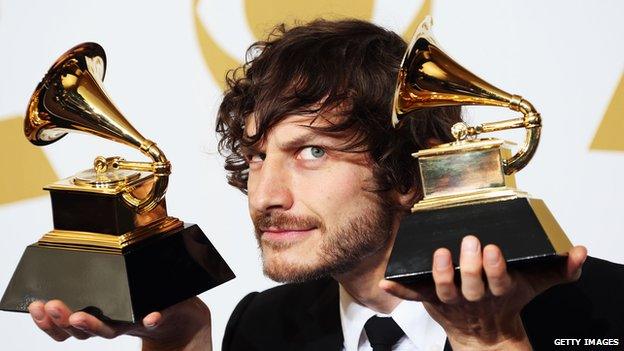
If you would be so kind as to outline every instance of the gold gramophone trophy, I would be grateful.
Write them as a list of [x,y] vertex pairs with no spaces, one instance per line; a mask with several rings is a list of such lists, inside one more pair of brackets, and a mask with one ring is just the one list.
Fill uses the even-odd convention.
[[[470,234],[477,236],[483,245],[497,244],[501,249],[510,267],[561,259],[572,245],[542,200],[536,199],[517,189],[512,175],[524,167],[535,153],[540,138],[541,117],[531,104],[520,96],[507,93],[491,85],[468,71],[443,52],[430,34],[431,18],[427,17],[417,30],[406,52],[399,72],[394,99],[392,122],[398,129],[410,116],[410,112],[426,108],[459,105],[481,105],[505,107],[523,114],[520,118],[469,126],[462,122],[453,126],[451,131],[456,141],[416,152],[420,170],[423,199],[414,205],[411,214],[406,216],[401,223],[385,275],[387,279],[408,283],[421,279],[430,279],[433,253],[437,248],[446,247],[451,251],[455,268],[458,269],[459,251],[462,238]],[[507,142],[494,138],[477,138],[481,134],[513,128],[526,128],[525,142],[513,156]]]
[[164,154],[152,141],[143,137],[124,117],[110,100],[103,88],[106,65],[105,52],[97,43],[83,43],[69,50],[57,60],[36,88],[29,103],[24,123],[24,132],[29,141],[38,146],[50,144],[65,136],[67,132],[81,132],[95,135],[131,146],[150,158],[152,162],[130,162],[117,157],[97,157],[92,168],[46,186],[51,198],[54,229],[26,249],[0,303],[1,310],[26,312],[29,304],[36,300],[61,299],[73,310],[86,310],[102,318],[122,322],[137,322],[150,312],[162,309],[212,288],[234,278],[234,274],[197,225],[183,222],[167,214],[165,195],[171,166]]

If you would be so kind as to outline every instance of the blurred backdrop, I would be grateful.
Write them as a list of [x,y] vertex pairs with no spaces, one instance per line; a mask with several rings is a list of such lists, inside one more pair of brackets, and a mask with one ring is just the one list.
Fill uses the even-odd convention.
[[[589,254],[624,264],[624,218],[622,212],[624,157],[624,45],[623,1],[501,1],[383,0],[340,1],[198,0],[142,1],[0,0],[0,286],[3,293],[25,247],[52,229],[51,206],[41,186],[90,167],[96,155],[120,155],[133,160],[143,159],[139,152],[95,137],[73,134],[43,149],[30,145],[22,135],[22,118],[30,95],[53,61],[69,48],[83,41],[96,41],[106,49],[108,64],[105,85],[114,102],[141,133],[159,144],[173,164],[167,199],[170,214],[188,222],[198,223],[237,274],[238,278],[200,296],[212,309],[214,347],[218,350],[228,316],[241,297],[251,291],[265,289],[275,284],[263,276],[244,195],[226,184],[222,158],[216,153],[215,114],[221,97],[224,73],[243,61],[246,48],[280,22],[301,23],[317,17],[332,18],[355,17],[370,20],[409,38],[417,23],[429,12],[434,16],[434,33],[442,47],[461,64],[493,84],[509,92],[526,96],[542,114],[544,123],[542,142],[532,162],[517,175],[519,187],[544,200],[574,243],[587,245]],[[114,340],[67,341],[59,345],[38,330],[26,314],[0,312],[0,347],[4,350],[110,350],[139,350],[139,342],[129,336]],[[469,123],[510,117],[515,115],[504,109],[472,108],[464,111]],[[522,131],[498,135],[513,141],[522,141]]]

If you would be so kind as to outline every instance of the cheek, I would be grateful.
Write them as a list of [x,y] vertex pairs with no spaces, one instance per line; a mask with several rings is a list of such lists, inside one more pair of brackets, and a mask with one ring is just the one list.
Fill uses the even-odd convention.
[[340,165],[316,177],[315,181],[322,185],[318,187],[324,197],[333,201],[345,201],[362,196],[363,192],[367,185],[367,179],[371,178],[370,170],[363,167]]
[[349,164],[343,165],[339,164],[329,169],[301,174],[297,179],[294,187],[300,206],[304,207],[303,211],[310,211],[319,216],[327,226],[334,226],[339,219],[367,203],[368,194],[365,190],[371,186],[368,180],[372,177],[370,169]]

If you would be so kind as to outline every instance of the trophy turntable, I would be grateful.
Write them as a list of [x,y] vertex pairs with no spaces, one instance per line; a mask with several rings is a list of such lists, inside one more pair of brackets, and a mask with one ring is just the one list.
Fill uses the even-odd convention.
[[38,146],[54,143],[69,132],[80,132],[95,135],[133,147],[150,158],[151,162],[135,162],[116,157],[96,157],[92,168],[46,186],[51,198],[54,228],[26,249],[0,303],[1,310],[26,312],[29,304],[36,300],[62,299],[72,310],[86,310],[102,318],[122,322],[136,322],[152,311],[157,311],[212,288],[234,278],[232,271],[197,225],[183,222],[167,214],[165,195],[172,165],[154,142],[143,137],[124,117],[110,100],[103,87],[106,64],[105,51],[96,43],[83,43],[69,50],[58,59],[35,89],[27,109],[24,124],[24,132],[29,141]]
[[[520,96],[510,94],[489,84],[460,65],[443,52],[430,34],[431,18],[427,17],[416,31],[404,57],[398,76],[394,99],[392,124],[400,129],[412,112],[420,109],[445,106],[478,105],[504,107],[523,114],[518,118],[469,126],[463,122],[455,124],[451,131],[456,141],[421,150],[413,154],[418,160],[423,198],[413,206],[412,212],[402,220],[385,274],[386,279],[407,283],[430,278],[434,251],[443,246],[452,252],[454,268],[458,269],[460,243],[463,237],[470,234],[475,235],[483,245],[494,244],[499,246],[509,266],[531,265],[539,262],[559,260],[567,254],[572,244],[549,211],[543,201],[517,189],[512,175],[526,166],[536,151],[541,132],[541,117],[531,103]],[[507,142],[494,138],[478,138],[480,134],[522,127],[526,133],[524,142],[513,155]]]

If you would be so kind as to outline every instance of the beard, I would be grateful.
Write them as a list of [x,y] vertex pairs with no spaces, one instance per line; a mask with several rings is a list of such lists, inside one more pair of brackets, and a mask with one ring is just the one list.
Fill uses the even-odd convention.
[[[273,212],[257,215],[252,218],[259,247],[262,253],[264,274],[273,280],[279,282],[302,282],[329,276],[333,276],[350,271],[364,259],[386,247],[392,236],[392,231],[394,208],[381,196],[377,195],[378,199],[371,204],[370,208],[358,214],[346,216],[345,220],[334,227],[327,227],[320,218],[309,216],[294,216],[281,212]],[[318,261],[314,264],[299,264],[270,260],[265,257],[267,249],[277,252],[286,250],[299,243],[286,243],[263,241],[261,228],[269,227],[317,228],[320,232],[321,242],[318,248]]]

